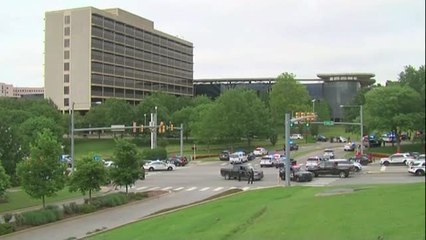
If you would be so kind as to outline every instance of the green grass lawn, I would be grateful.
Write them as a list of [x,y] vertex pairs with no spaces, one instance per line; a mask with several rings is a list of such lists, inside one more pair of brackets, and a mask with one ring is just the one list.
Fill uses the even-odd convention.
[[[36,199],[32,198],[22,190],[19,188],[14,188],[9,190],[6,194],[8,201],[4,203],[0,203],[0,213],[4,213],[10,211],[31,207],[38,206],[42,207],[42,199]],[[76,192],[70,193],[66,187],[64,190],[58,192],[56,196],[46,198],[46,205],[53,203],[71,199],[76,198],[82,197],[82,194],[80,192]]]
[[344,194],[327,196],[316,196],[318,192],[323,192],[332,188],[295,187],[287,188],[280,187],[246,192],[214,201],[134,223],[93,236],[88,239],[134,239],[194,239],[212,240],[221,239],[225,240],[272,239],[348,239],[382,239],[387,240],[396,239],[425,240],[425,183],[414,184],[358,186],[354,187],[356,191]]

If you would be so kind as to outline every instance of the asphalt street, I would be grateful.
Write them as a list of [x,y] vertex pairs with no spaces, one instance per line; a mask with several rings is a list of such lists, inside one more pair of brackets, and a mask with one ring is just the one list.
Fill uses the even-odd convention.
[[[178,167],[175,171],[155,172],[148,172],[145,180],[137,182],[129,191],[142,191],[161,190],[169,192],[157,197],[119,207],[108,209],[91,214],[80,216],[14,233],[0,237],[2,239],[72,239],[85,237],[89,233],[101,230],[113,228],[142,219],[153,213],[163,209],[186,205],[234,188],[238,188],[246,191],[275,186],[284,186],[284,182],[279,179],[277,168],[262,168],[265,176],[261,181],[257,181],[251,186],[246,181],[226,180],[220,176],[220,168],[228,165],[228,163],[219,161],[205,162],[195,161],[184,167]],[[314,178],[312,182],[304,183],[291,182],[291,186],[302,185],[315,187],[330,186],[336,186],[350,184],[404,183],[417,182],[424,182],[426,177],[415,177],[408,173],[406,166],[394,166],[382,167],[376,162],[364,167],[362,172],[351,174],[349,178],[340,178],[336,176],[323,176]],[[323,148],[334,148],[337,158],[344,158],[343,144],[318,143],[302,147],[295,158],[299,164],[303,164],[308,157],[314,155],[322,155]],[[259,168],[259,158],[250,163]]]

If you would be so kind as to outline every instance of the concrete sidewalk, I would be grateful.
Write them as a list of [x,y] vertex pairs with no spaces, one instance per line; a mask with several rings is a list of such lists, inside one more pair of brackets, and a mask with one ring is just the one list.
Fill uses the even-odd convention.
[[88,236],[88,234],[101,230],[111,229],[125,224],[140,220],[149,215],[161,210],[181,206],[202,200],[213,195],[212,193],[194,194],[188,194],[184,192],[170,192],[159,196],[136,202],[113,208],[102,210],[91,214],[83,215],[48,224],[1,236],[0,239],[15,240],[33,239],[42,240],[78,239]]

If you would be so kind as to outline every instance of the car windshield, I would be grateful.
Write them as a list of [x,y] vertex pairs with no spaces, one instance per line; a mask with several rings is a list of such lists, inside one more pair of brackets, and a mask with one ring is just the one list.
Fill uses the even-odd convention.
[[238,155],[236,154],[231,154],[230,157],[233,158],[238,158]]
[[326,153],[333,153],[334,151],[330,149],[327,149],[323,151]]

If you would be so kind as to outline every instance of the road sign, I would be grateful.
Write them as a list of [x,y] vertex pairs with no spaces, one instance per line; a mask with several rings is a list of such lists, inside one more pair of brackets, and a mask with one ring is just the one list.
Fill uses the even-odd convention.
[[323,122],[324,126],[329,126],[334,125],[334,122],[332,121],[325,121]]

